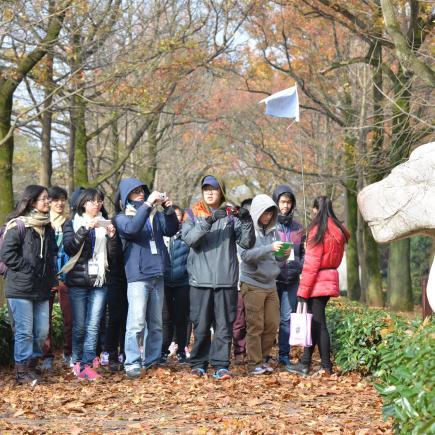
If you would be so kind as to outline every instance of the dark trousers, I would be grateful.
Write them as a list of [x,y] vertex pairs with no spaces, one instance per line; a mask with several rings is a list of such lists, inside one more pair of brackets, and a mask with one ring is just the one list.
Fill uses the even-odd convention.
[[304,348],[304,353],[301,362],[306,365],[311,365],[312,355],[316,345],[318,346],[321,359],[321,364],[322,368],[332,369],[332,364],[330,358],[330,338],[326,322],[325,308],[330,297],[328,296],[321,297],[308,298],[308,311],[313,314],[311,331],[312,333],[312,340],[313,346]]
[[57,292],[52,290],[49,301],[49,333],[44,343],[44,357],[54,357],[52,346],[52,314],[56,293],[58,294],[58,298],[63,318],[63,329],[64,347],[63,352],[65,356],[70,356],[72,353],[72,329],[73,319],[68,290],[67,286],[60,286]]
[[168,349],[175,335],[175,341],[178,346],[178,353],[184,353],[184,350],[188,343],[189,308],[189,285],[172,287],[165,285],[164,289],[163,320],[163,336],[162,353],[167,354],[169,353]]
[[[230,357],[232,334],[232,325],[235,319],[237,307],[237,288],[221,288],[217,289],[207,288],[200,288],[191,286],[190,291],[190,318],[194,326],[194,342],[192,348],[190,359],[190,364],[192,369],[199,368],[207,369],[209,363],[217,370],[223,368],[228,368],[230,364]],[[214,331],[213,340],[211,340],[211,333],[210,329],[213,325]]]
[[241,297],[241,292],[238,292],[237,309],[236,318],[233,324],[233,347],[234,355],[246,355],[246,332],[247,334],[246,326],[246,322],[244,301],[242,295]]
[[124,346],[128,308],[127,291],[127,285],[123,286],[110,286],[109,284],[108,289],[107,301],[108,307],[108,318],[107,327],[105,333],[105,351],[109,353],[109,358],[117,360],[118,354],[124,354]]

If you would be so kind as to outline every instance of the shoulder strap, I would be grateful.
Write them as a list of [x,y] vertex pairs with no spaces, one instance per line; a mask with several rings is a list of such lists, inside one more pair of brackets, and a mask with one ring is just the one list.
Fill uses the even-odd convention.
[[18,229],[19,235],[21,242],[23,242],[25,237],[25,226],[24,222],[20,219],[17,219],[16,221],[16,225]]

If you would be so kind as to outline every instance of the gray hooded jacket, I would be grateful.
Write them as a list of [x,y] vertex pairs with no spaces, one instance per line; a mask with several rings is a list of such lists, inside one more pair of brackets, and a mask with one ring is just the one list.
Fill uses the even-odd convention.
[[[265,194],[261,194],[254,197],[250,211],[254,224],[256,236],[256,241],[253,249],[243,249],[239,248],[239,253],[242,261],[241,268],[240,281],[262,288],[269,289],[276,289],[276,279],[280,272],[280,263],[273,254],[272,243],[276,240],[276,228],[278,212],[278,208],[272,198]],[[274,208],[274,213],[271,221],[265,229],[259,224],[259,219],[263,212],[270,208]]]

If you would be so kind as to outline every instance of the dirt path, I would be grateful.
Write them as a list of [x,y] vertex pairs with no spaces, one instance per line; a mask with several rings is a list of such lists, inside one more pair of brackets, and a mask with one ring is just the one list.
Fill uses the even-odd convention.
[[91,383],[77,380],[65,370],[57,370],[51,377],[52,383],[30,387],[15,386],[12,370],[0,372],[0,434],[30,433],[98,434],[114,432],[123,434],[152,433],[236,433],[361,434],[391,433],[391,424],[383,421],[381,414],[381,401],[374,389],[356,374],[326,378],[313,376],[305,379],[280,371],[268,376],[248,377],[243,368],[235,368],[233,379],[221,383],[210,377],[200,379],[192,377],[187,368],[172,366],[151,371],[138,380],[130,381],[121,374],[105,374],[102,380]]

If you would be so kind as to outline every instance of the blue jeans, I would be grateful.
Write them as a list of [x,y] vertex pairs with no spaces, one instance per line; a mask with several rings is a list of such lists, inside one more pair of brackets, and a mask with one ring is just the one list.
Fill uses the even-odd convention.
[[278,343],[279,343],[279,358],[288,357],[290,353],[290,346],[289,342],[290,334],[290,314],[296,311],[297,297],[297,290],[300,282],[286,284],[277,283],[277,287],[280,304],[280,319]]
[[27,362],[31,359],[39,357],[43,355],[43,345],[45,340],[48,335],[49,327],[49,301],[36,301],[25,299],[8,298],[9,308],[12,314],[15,327],[14,342],[14,358],[16,363],[23,364]]
[[[125,349],[126,359],[125,366],[126,370],[143,366],[148,367],[160,359],[163,338],[162,331],[162,314],[164,295],[164,291],[163,278],[159,277],[145,281],[141,281],[128,283],[127,294],[129,304],[126,329],[125,344]],[[144,354],[142,359],[141,349],[142,343],[144,346]]]
[[87,365],[91,365],[96,355],[96,350],[100,324],[101,319],[104,313],[106,305],[107,287],[93,287],[89,288],[77,287],[71,287],[69,290],[70,303],[73,317],[72,340],[72,359],[73,363],[80,362],[82,366]]

